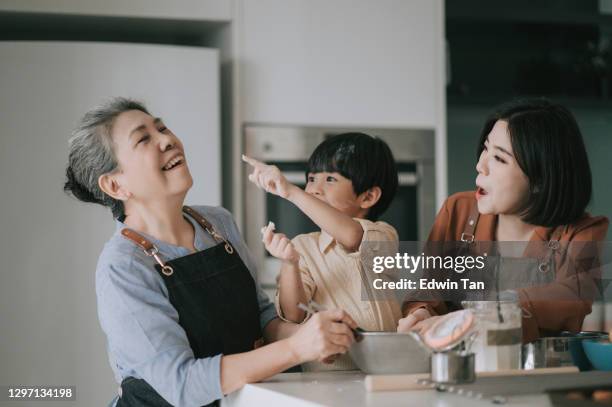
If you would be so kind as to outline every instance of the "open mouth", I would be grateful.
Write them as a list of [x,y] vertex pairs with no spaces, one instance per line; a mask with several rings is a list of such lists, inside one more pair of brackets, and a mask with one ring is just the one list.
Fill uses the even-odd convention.
[[162,167],[162,171],[169,171],[183,164],[185,160],[183,155],[178,155],[170,160]]
[[482,197],[487,195],[488,193],[484,188],[480,187],[478,187],[476,193],[476,198],[478,199]]

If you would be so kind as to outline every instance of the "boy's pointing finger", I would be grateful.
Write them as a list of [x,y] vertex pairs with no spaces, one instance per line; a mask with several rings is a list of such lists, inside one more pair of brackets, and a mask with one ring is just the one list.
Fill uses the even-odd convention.
[[243,154],[242,156],[242,160],[247,163],[256,168],[260,167],[265,166],[265,164],[257,160],[247,156]]

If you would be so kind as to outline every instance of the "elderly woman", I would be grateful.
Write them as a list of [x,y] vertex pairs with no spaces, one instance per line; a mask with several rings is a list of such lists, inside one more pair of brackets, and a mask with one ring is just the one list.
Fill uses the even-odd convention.
[[322,312],[302,326],[279,321],[272,305],[257,285],[254,278],[255,267],[230,213],[223,208],[204,206],[187,207],[183,205],[185,197],[193,183],[182,142],[160,119],[152,116],[141,103],[117,97],[106,105],[86,113],[71,139],[65,190],[83,202],[94,202],[110,208],[116,220],[116,231],[105,246],[99,258],[96,274],[96,289],[100,324],[107,337],[109,359],[117,380],[121,385],[116,406],[199,406],[217,403],[224,395],[239,389],[246,383],[258,381],[306,361],[326,360],[336,354],[345,353],[354,340],[351,328],[356,327],[355,322],[341,310]]

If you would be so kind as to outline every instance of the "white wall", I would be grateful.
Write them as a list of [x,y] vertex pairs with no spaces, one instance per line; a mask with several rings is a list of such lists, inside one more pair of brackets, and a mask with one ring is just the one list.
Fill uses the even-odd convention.
[[[163,117],[166,123],[184,142],[195,184],[188,201],[193,203],[220,204],[220,173],[218,51],[198,48],[124,44],[3,42],[0,46],[0,213],[0,384],[55,385],[77,385],[77,403],[45,402],[48,406],[105,406],[117,392],[106,354],[106,342],[97,320],[94,275],[96,262],[103,245],[115,228],[109,211],[95,205],[81,203],[65,195],[62,190],[67,153],[67,140],[77,120],[90,108],[111,96],[131,96],[144,100],[153,114]],[[24,406],[23,402],[2,405]]]

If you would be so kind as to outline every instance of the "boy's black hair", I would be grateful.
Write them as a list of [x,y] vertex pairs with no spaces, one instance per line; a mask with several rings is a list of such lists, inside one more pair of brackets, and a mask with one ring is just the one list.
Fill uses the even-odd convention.
[[518,164],[529,180],[529,193],[526,204],[522,212],[522,220],[530,224],[549,227],[571,224],[583,216],[592,194],[592,177],[588,159],[582,136],[575,118],[567,108],[542,98],[516,100],[502,105],[487,119],[481,133],[477,157],[481,154],[488,135],[498,120],[506,121],[513,151]]
[[387,144],[381,139],[362,133],[351,132],[331,136],[317,146],[309,159],[306,174],[306,180],[308,180],[308,173],[331,172],[336,172],[351,180],[354,192],[358,195],[377,185],[381,190],[381,196],[377,203],[369,209],[366,218],[373,221],[377,220],[389,206],[395,196],[398,185],[398,176],[395,161],[391,151]]

